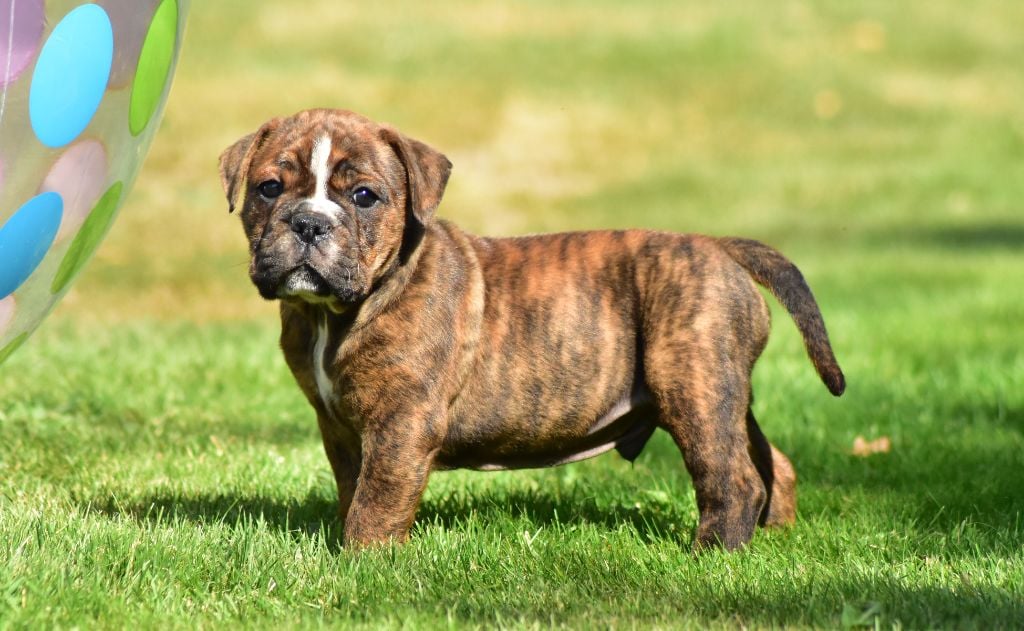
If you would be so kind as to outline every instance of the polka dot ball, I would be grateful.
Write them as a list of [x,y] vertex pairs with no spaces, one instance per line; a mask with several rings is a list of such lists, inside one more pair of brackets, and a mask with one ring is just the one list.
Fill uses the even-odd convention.
[[159,124],[180,46],[189,0],[98,0],[94,3],[54,0],[0,0],[0,365],[20,346],[60,299],[101,243],[127,194]]

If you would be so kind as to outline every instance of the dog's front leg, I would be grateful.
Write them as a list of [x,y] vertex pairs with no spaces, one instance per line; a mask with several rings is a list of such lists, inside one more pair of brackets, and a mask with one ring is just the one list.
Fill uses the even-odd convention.
[[360,444],[359,437],[351,429],[334,421],[322,413],[318,413],[318,421],[325,451],[334,474],[338,493],[338,513],[341,524],[345,523],[354,495],[361,464]]
[[362,436],[362,463],[355,491],[345,524],[345,546],[357,547],[390,541],[403,542],[407,539],[419,502],[424,491],[437,449],[422,438],[399,435],[386,431],[371,431]]

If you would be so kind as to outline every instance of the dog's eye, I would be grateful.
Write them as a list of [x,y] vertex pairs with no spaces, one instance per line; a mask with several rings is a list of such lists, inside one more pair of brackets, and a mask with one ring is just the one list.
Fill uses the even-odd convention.
[[264,197],[268,199],[272,199],[281,195],[283,191],[283,183],[277,180],[268,180],[259,184],[257,188],[258,192]]
[[352,200],[355,205],[360,208],[365,209],[370,208],[381,199],[372,191],[365,187],[360,187],[355,190],[352,195]]

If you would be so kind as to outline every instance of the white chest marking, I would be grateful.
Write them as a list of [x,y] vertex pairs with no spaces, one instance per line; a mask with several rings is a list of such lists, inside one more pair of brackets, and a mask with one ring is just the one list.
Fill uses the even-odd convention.
[[314,196],[308,199],[314,210],[333,217],[341,212],[340,206],[328,198],[328,188],[332,173],[331,163],[332,143],[330,135],[325,133],[317,138],[312,148],[310,164],[310,172],[314,175],[315,183]]
[[324,367],[326,350],[329,334],[325,316],[318,323],[313,355],[313,361],[314,375],[317,387],[321,400],[328,412],[330,411],[334,397],[333,387]]

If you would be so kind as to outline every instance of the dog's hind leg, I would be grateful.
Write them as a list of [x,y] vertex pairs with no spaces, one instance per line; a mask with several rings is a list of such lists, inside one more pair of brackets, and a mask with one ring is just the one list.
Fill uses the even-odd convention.
[[794,523],[796,516],[796,472],[788,458],[766,439],[757,423],[752,410],[747,410],[747,429],[750,455],[762,478],[768,493],[767,500],[760,516],[759,524],[766,527],[785,526]]
[[749,450],[746,418],[749,384],[742,372],[722,368],[697,349],[683,350],[677,342],[670,353],[647,352],[647,379],[659,408],[659,424],[670,433],[680,450],[693,481],[700,516],[694,543],[694,549],[719,546],[729,549],[740,548],[750,541],[765,504],[767,494],[764,483]]

